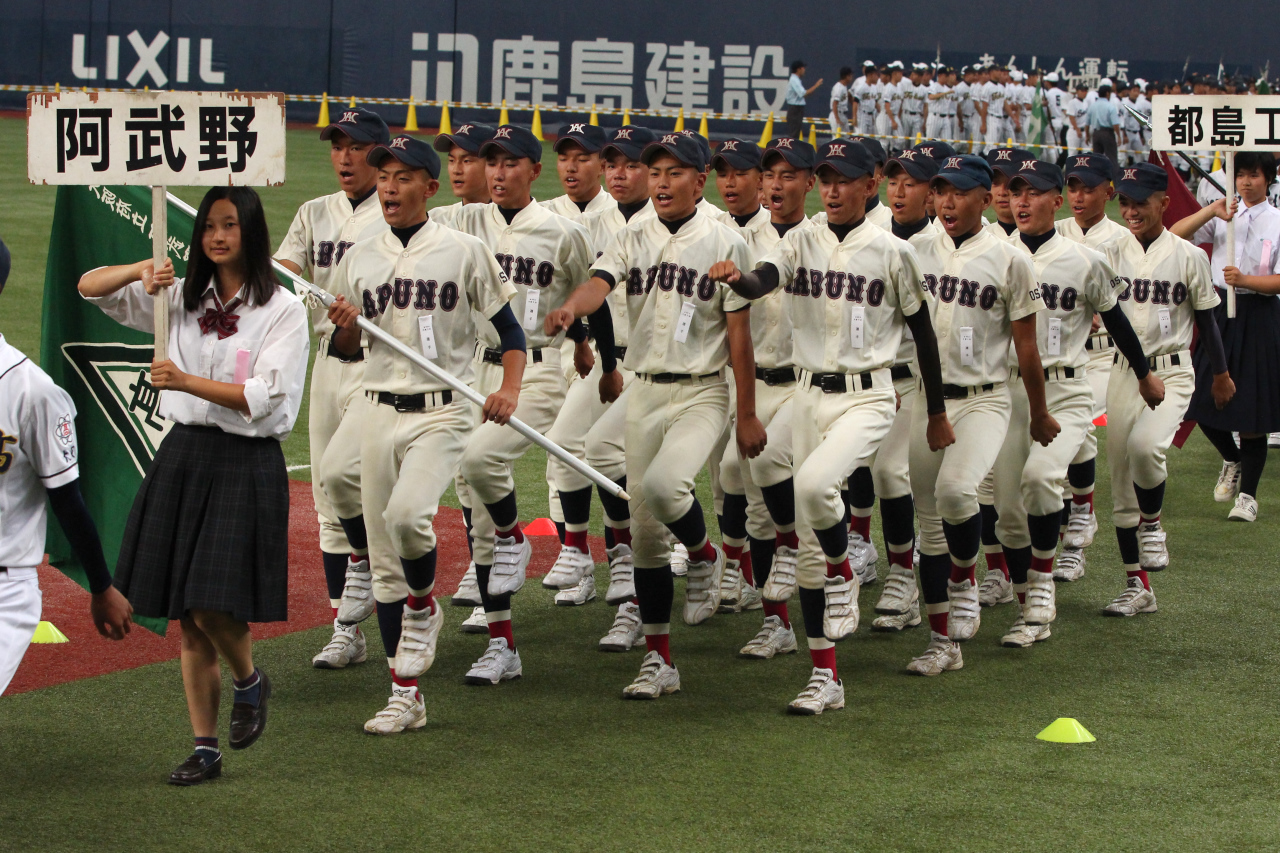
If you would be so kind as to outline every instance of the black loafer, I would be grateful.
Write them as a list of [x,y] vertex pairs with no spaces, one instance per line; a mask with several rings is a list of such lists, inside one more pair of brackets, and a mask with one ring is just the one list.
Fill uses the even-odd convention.
[[217,778],[221,775],[222,763],[222,758],[220,754],[213,762],[208,763],[197,753],[193,753],[186,761],[171,773],[168,781],[170,785],[183,786],[194,786],[209,780]]
[[259,704],[255,706],[245,703],[234,703],[231,714],[229,747],[233,749],[244,749],[252,745],[261,735],[266,726],[269,699],[271,694],[271,682],[265,673],[259,670],[261,682]]

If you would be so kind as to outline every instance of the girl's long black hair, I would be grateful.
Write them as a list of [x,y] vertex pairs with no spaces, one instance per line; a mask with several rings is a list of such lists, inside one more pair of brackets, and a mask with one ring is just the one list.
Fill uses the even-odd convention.
[[236,208],[241,234],[241,252],[245,273],[245,286],[250,304],[263,305],[273,297],[278,283],[272,265],[269,235],[262,203],[256,191],[248,187],[213,187],[206,194],[197,212],[190,247],[190,257],[183,289],[184,306],[188,312],[197,309],[217,267],[203,251],[203,237],[211,207],[217,200],[229,200]]

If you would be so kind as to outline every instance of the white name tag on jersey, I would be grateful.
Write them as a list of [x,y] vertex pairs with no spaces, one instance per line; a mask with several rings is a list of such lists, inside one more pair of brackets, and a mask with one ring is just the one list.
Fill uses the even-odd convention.
[[1158,309],[1158,317],[1160,329],[1160,333],[1162,337],[1169,337],[1172,333],[1170,309],[1166,307],[1162,307]]
[[681,343],[686,342],[692,322],[693,317],[696,307],[694,303],[685,301],[682,305],[681,310],[674,333],[674,341]]
[[427,358],[434,360],[437,356],[437,348],[433,330],[433,317],[429,315],[418,317],[420,337],[420,344],[423,355]]
[[1055,356],[1061,355],[1061,318],[1049,318],[1046,345],[1047,354]]
[[960,327],[958,330],[961,364],[964,366],[972,366],[974,363],[974,336],[972,327]]
[[851,347],[857,349],[864,348],[865,307],[861,305],[856,305],[851,308],[850,319],[850,337]]
[[522,326],[528,330],[533,330],[537,325],[540,296],[540,292],[536,289],[530,288],[526,293],[523,321]]

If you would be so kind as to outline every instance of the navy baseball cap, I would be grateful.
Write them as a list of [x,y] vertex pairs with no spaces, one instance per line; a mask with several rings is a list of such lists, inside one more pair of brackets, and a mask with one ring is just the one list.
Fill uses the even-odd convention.
[[1094,187],[1114,179],[1115,171],[1112,163],[1106,155],[1092,153],[1069,156],[1064,179],[1076,178],[1089,187]]
[[1033,159],[1029,159],[1022,162],[1016,172],[1010,176],[1010,183],[1020,180],[1025,181],[1037,190],[1046,191],[1053,189],[1061,190],[1065,184],[1061,169],[1054,163]]
[[965,191],[980,187],[990,191],[992,184],[993,170],[986,160],[976,155],[962,155],[951,156],[943,161],[937,174],[931,183],[936,186],[939,181],[945,181],[961,191]]
[[757,169],[761,168],[762,152],[758,145],[753,142],[740,139],[732,138],[724,141],[710,162],[711,169],[719,169],[725,166],[740,170]]
[[599,153],[608,143],[608,137],[605,131],[600,127],[586,123],[570,123],[563,128],[559,137],[553,146],[553,150],[559,152],[564,143],[571,142],[577,145],[588,153]]
[[438,134],[433,143],[435,150],[442,152],[449,152],[453,146],[457,146],[472,154],[477,154],[483,144],[493,138],[496,128],[487,125],[471,123],[463,123],[454,132],[447,134]]
[[1163,168],[1153,163],[1143,162],[1131,167],[1122,168],[1117,187],[1118,193],[1140,203],[1144,201],[1154,193],[1168,190],[1168,175]]
[[607,158],[613,150],[624,155],[628,160],[639,161],[645,148],[657,139],[657,134],[648,128],[632,125],[626,125],[612,132],[609,136],[608,141],[601,151]]
[[940,163],[949,157],[955,155],[955,149],[947,143],[939,140],[926,140],[917,145],[912,146],[913,150],[920,151]]
[[1025,150],[1006,147],[998,147],[990,150],[986,155],[986,160],[993,170],[1001,172],[1007,179],[1017,172],[1023,161],[1034,159],[1034,155]]
[[812,170],[816,167],[816,153],[814,148],[807,142],[789,137],[782,137],[771,140],[767,145],[761,156],[761,165],[766,167],[772,156],[777,155],[782,157],[787,163],[796,168]]
[[496,127],[493,138],[480,145],[480,154],[485,155],[495,148],[512,156],[526,158],[535,163],[540,163],[543,151],[541,141],[528,129],[510,124]]
[[876,163],[867,148],[849,139],[836,139],[824,144],[818,149],[815,170],[824,166],[830,167],[844,177],[853,178],[874,174]]
[[896,158],[891,158],[886,165],[885,169],[886,175],[891,175],[900,169],[916,181],[930,181],[938,174],[940,162],[916,148],[910,148],[903,151]]
[[382,145],[389,144],[390,134],[387,124],[377,113],[361,108],[351,108],[340,111],[338,121],[331,123],[320,132],[321,140],[329,140],[335,132],[340,132],[357,142],[370,143]]
[[392,157],[410,168],[426,170],[432,179],[439,178],[440,168],[440,160],[433,148],[424,141],[402,134],[390,140],[388,144],[379,145],[370,150],[366,158],[369,164],[376,167],[383,163],[387,157]]
[[705,163],[709,164],[712,158],[712,151],[709,140],[698,134],[693,131],[686,130],[679,133],[694,139],[702,149]]
[[871,154],[874,160],[878,164],[883,165],[887,162],[888,158],[886,151],[881,143],[873,138],[864,136],[854,136],[853,140],[863,145]]
[[668,133],[662,135],[646,146],[641,155],[641,161],[647,165],[651,164],[654,158],[664,153],[670,154],[683,164],[702,171],[706,170],[708,160],[703,148],[698,142],[699,137],[695,134]]
[[11,257],[8,249],[2,240],[0,240],[0,290],[3,290],[11,269]]

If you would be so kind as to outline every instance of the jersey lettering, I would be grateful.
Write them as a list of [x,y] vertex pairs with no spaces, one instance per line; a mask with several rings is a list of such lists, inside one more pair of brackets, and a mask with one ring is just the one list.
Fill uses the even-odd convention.
[[416,311],[433,311],[437,306],[446,311],[454,311],[460,298],[458,284],[450,281],[440,285],[434,280],[417,280],[407,279],[395,279],[394,284],[381,284],[375,290],[365,289],[362,294],[363,313],[366,318],[372,320],[385,313],[389,304],[399,309],[407,308],[411,300]]
[[402,310],[408,308],[412,295],[413,279],[395,278],[393,286],[393,303],[396,308]]
[[347,241],[341,241],[336,243],[329,241],[321,241],[317,246],[315,265],[319,268],[327,268],[340,262],[345,253],[354,243]]
[[[628,296],[635,295],[641,295],[647,291],[644,283],[642,271],[637,267],[633,267],[627,272],[626,293]],[[652,273],[649,278],[650,288],[652,285]]]
[[414,304],[415,310],[424,311],[433,310],[436,306],[436,296],[438,284],[435,280],[417,280],[415,283],[417,290],[417,294]]
[[11,436],[0,431],[0,475],[7,473],[11,466],[14,459],[14,454],[12,451],[5,449],[8,444],[17,444],[18,440],[17,436]]

